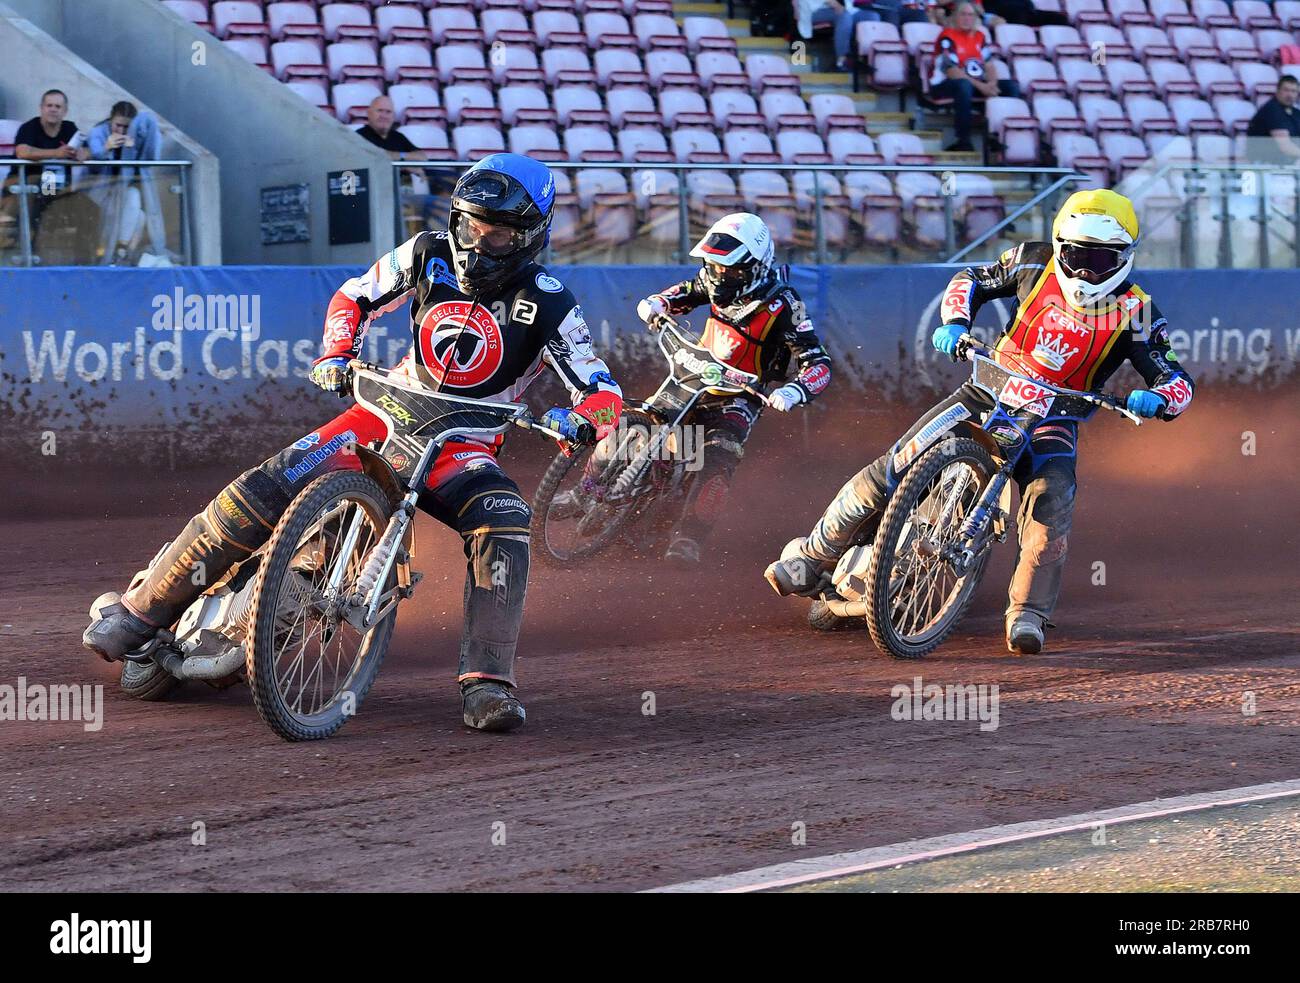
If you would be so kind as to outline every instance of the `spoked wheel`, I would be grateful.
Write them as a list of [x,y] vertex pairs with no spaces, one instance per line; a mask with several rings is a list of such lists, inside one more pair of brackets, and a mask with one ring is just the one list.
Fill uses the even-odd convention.
[[280,520],[266,549],[259,573],[247,639],[248,676],[256,708],[268,726],[287,741],[312,740],[331,736],[357,711],[376,677],[393,631],[396,610],[364,632],[346,620],[347,603],[369,553],[383,535],[391,510],[386,495],[369,476],[342,470],[318,478],[300,493]]
[[878,530],[867,578],[867,622],[873,641],[882,652],[901,659],[917,659],[936,649],[959,623],[983,575],[988,555],[987,547],[961,576],[941,554],[959,539],[959,530],[995,471],[992,459],[984,447],[969,437],[946,441],[926,452],[912,467],[893,494]]
[[[558,453],[540,480],[532,505],[532,540],[543,547],[539,552],[543,560],[556,566],[573,566],[609,547],[629,521],[649,503],[642,491],[652,463],[642,468],[635,463],[659,423],[644,411],[630,410],[623,413],[620,427],[595,446],[584,448],[570,456]],[[643,471],[640,475],[630,473],[631,469]]]

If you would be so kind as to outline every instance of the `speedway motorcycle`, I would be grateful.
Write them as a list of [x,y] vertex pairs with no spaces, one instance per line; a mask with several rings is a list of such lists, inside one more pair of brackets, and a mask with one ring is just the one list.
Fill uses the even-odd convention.
[[703,446],[695,439],[696,429],[685,424],[702,396],[750,394],[767,405],[767,396],[756,388],[759,376],[728,366],[690,334],[690,323],[665,314],[650,322],[670,371],[651,398],[625,407],[617,429],[598,444],[575,453],[564,447],[543,474],[533,501],[532,538],[542,560],[556,566],[574,566],[600,552],[637,527],[642,545],[664,533],[677,516],[683,498],[702,463]]
[[[351,390],[358,402],[386,422],[387,436],[378,446],[351,445],[361,469],[333,471],[313,480],[291,502],[265,545],[231,570],[187,608],[176,623],[124,658],[120,681],[123,691],[142,700],[164,700],[187,680],[201,680],[221,689],[247,679],[259,716],[276,734],[291,742],[332,736],[359,708],[377,676],[395,626],[397,604],[410,597],[423,574],[413,571],[416,499],[444,443],[457,436],[494,437],[515,426],[537,431],[565,445],[565,438],[535,420],[525,405],[467,398],[436,392],[417,380],[358,360],[349,362]],[[100,596],[90,610],[92,620],[121,597],[115,592]],[[579,430],[578,443],[595,440],[589,423]],[[148,573],[142,570],[131,583],[134,588]]]
[[[809,613],[810,624],[825,631],[865,623],[880,652],[901,659],[918,659],[937,648],[960,623],[984,574],[993,543],[1006,540],[1011,512],[1012,473],[1028,450],[1032,430],[1047,417],[1083,422],[1099,408],[1116,412],[1140,426],[1142,421],[1118,396],[1063,388],[1014,372],[996,362],[978,340],[967,334],[960,339],[956,357],[972,361],[972,384],[995,400],[993,408],[964,435],[954,431],[970,414],[960,403],[935,418],[906,443],[899,441],[891,450],[897,482],[873,539],[856,543],[844,553]],[[797,549],[798,539],[785,549]]]

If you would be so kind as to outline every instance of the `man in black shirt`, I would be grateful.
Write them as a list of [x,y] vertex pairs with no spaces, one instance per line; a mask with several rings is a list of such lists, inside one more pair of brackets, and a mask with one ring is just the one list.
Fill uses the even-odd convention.
[[65,119],[68,109],[67,97],[61,90],[51,89],[42,95],[39,115],[22,124],[15,134],[15,157],[34,162],[49,162],[50,166],[26,169],[27,184],[37,184],[40,190],[38,194],[28,196],[31,235],[34,244],[41,214],[52,199],[67,188],[70,172],[67,166],[53,166],[55,162],[87,160],[89,153],[78,133],[76,124]]
[[389,97],[380,95],[368,105],[367,124],[356,131],[366,140],[386,151],[393,160],[428,160],[427,154],[415,147],[403,133],[394,125],[395,115],[393,103]]
[[1263,163],[1294,164],[1300,160],[1300,111],[1296,107],[1297,98],[1300,94],[1300,82],[1292,75],[1282,75],[1279,80],[1275,97],[1264,103],[1258,110],[1248,125],[1247,140],[1248,154],[1252,160]]

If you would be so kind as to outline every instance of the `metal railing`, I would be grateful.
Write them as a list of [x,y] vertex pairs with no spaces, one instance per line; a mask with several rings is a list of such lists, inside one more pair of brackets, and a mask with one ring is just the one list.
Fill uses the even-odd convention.
[[[557,172],[613,171],[625,174],[624,191],[591,190],[593,199],[606,193],[627,199],[640,212],[634,201],[658,200],[658,222],[638,221],[631,239],[621,244],[624,262],[684,262],[695,239],[711,221],[727,211],[755,210],[768,221],[786,253],[815,264],[851,260],[856,250],[837,247],[828,234],[832,213],[853,223],[862,217],[847,210],[845,190],[855,175],[878,174],[888,179],[891,196],[896,194],[895,177],[905,174],[930,174],[935,180],[925,189],[910,189],[929,209],[942,212],[942,232],[903,242],[866,244],[857,250],[880,262],[880,254],[906,251],[911,261],[957,262],[981,247],[989,247],[986,259],[999,254],[1003,235],[1014,230],[1022,239],[1024,227],[1032,225],[1039,236],[1046,236],[1053,214],[1067,190],[1085,177],[1071,168],[982,165],[902,164],[812,164],[637,162],[546,162]],[[452,185],[471,161],[393,161],[399,189],[402,185],[402,172],[419,172],[428,188],[421,193],[399,192],[394,205],[394,228],[398,242],[407,239],[416,226],[445,224]],[[787,193],[766,193],[760,189],[691,189],[687,174],[773,172],[798,176]],[[986,226],[971,230],[964,221],[964,206],[969,199],[1009,194],[1027,197]],[[702,194],[727,205],[710,218],[692,213],[691,198]],[[989,191],[973,191],[963,177],[976,174],[1001,182]],[[670,236],[664,226],[666,200],[676,199],[676,227]],[[550,261],[566,261],[566,249],[553,231]],[[671,174],[675,180],[663,182],[664,193],[655,193],[655,174]],[[575,204],[576,195],[557,196],[557,209]],[[861,185],[854,189],[860,200],[880,194]],[[579,220],[590,220],[589,210],[577,200]],[[765,202],[769,212],[779,212],[776,222],[765,212]],[[606,256],[616,250],[606,246]]]
[[[190,192],[190,160],[125,161],[89,159],[36,161],[17,158],[0,158],[0,255],[7,265],[94,265],[114,261],[109,248],[107,256],[101,252],[102,216],[98,210],[111,190],[138,179],[146,227],[161,228],[164,242],[150,242],[155,253],[190,265],[193,257],[192,196]],[[72,207],[66,230],[75,247],[59,246],[40,252],[35,239],[55,202],[90,202],[97,211],[83,208],[79,217]],[[175,169],[175,181],[152,180],[156,169]],[[122,175],[89,172],[137,169]],[[68,263],[49,263],[50,255]],[[13,236],[6,236],[7,225]]]
[[[1240,162],[1216,163],[1189,161],[1182,158],[1156,162],[1150,170],[1139,170],[1122,181],[1119,189],[1138,202],[1144,240],[1177,241],[1177,262],[1184,268],[1300,266],[1300,168],[1276,164]],[[1202,226],[1209,221],[1219,225],[1210,243],[1202,235]],[[1173,235],[1160,235],[1172,221],[1178,226]],[[1212,251],[1212,259],[1203,254]]]

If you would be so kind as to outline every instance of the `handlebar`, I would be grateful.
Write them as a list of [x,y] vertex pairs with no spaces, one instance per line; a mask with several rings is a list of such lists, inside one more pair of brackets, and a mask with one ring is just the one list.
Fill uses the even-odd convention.
[[[1124,400],[1112,394],[1073,390],[1054,386],[1048,383],[1049,387],[1058,394],[1078,398],[1095,406],[1115,412],[1130,420],[1136,425],[1141,425],[1144,419],[1128,409]],[[972,353],[992,359],[993,352],[978,339],[968,333],[964,333],[960,336],[954,356],[959,360],[966,361]]]
[[[662,313],[654,316],[647,324],[648,330],[657,331],[667,327],[674,331],[682,339],[702,348],[701,341],[689,332],[689,322],[680,322],[670,314]],[[726,378],[726,385],[738,388],[759,400],[766,406],[770,405],[769,396],[757,388],[741,380]]]

